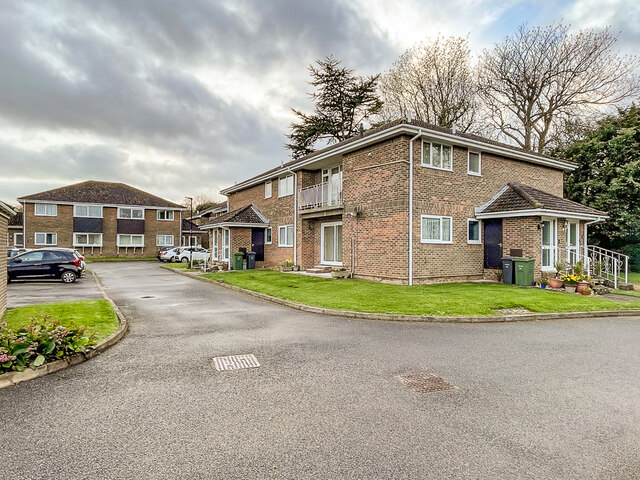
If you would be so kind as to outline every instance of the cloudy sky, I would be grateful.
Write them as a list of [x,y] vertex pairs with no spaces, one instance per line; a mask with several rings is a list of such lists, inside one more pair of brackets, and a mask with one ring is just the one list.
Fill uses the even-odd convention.
[[361,75],[386,71],[399,54],[416,42],[439,33],[469,36],[474,51],[491,46],[522,23],[545,24],[562,18],[576,28],[610,26],[620,32],[619,49],[634,54],[640,44],[640,2],[636,0],[451,0],[444,2],[437,0],[187,0],[103,0],[0,0],[0,199],[13,202],[16,197],[88,179],[125,182],[177,202],[187,195],[217,195],[220,189],[289,159],[284,145],[293,107],[310,110],[307,66],[315,60],[332,54]]

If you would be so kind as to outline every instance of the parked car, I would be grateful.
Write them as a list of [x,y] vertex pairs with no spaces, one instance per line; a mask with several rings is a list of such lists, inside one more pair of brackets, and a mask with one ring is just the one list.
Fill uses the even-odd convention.
[[31,250],[25,248],[9,247],[7,250],[7,257],[8,259],[16,256],[22,253],[24,253]]
[[209,261],[210,254],[208,250],[201,247],[193,246],[195,247],[186,247],[182,248],[178,254],[178,261],[184,263],[189,263],[191,260],[192,255],[194,260],[198,260]]
[[157,251],[157,255],[155,256],[159,259],[157,260],[162,260],[161,256],[163,252],[165,252],[176,247],[171,246],[162,246],[164,247],[160,247]]
[[85,273],[85,262],[76,253],[73,249],[61,248],[44,248],[23,253],[8,259],[7,264],[8,281],[50,278],[60,279],[64,283],[73,283]]
[[177,261],[179,257],[178,256],[181,249],[181,247],[170,247],[169,249],[160,253],[159,258],[162,261],[168,262]]

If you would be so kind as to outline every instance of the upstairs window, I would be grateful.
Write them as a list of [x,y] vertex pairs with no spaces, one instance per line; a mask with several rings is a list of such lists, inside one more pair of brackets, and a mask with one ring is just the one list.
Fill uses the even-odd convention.
[[174,219],[174,211],[172,210],[158,210],[157,213],[157,220],[168,221],[173,221]]
[[98,205],[74,205],[74,217],[99,218],[103,218],[103,213],[102,206]]
[[118,219],[135,219],[140,220],[144,219],[144,208],[118,207]]
[[266,182],[265,183],[265,191],[264,198],[271,198],[272,196],[272,181],[268,181]]
[[469,151],[468,154],[468,174],[472,175],[481,176],[481,155],[479,152],[475,152]]
[[422,215],[421,218],[421,243],[452,243],[452,217],[444,216]]
[[34,214],[37,216],[57,216],[57,205],[53,204],[35,204],[35,209]]
[[278,191],[278,197],[282,197],[290,195],[293,195],[294,191],[294,178],[292,174],[287,176],[279,178]]
[[423,146],[422,165],[428,167],[438,169],[451,171],[453,169],[452,164],[452,147],[449,145],[431,142],[423,142]]

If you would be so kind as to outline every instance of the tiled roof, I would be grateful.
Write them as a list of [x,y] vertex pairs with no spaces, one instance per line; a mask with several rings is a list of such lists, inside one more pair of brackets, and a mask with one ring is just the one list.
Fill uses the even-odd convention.
[[[337,143],[328,146],[324,148],[300,158],[283,163],[281,166],[270,169],[241,182],[241,184],[250,183],[254,180],[271,174],[275,174],[283,169],[294,168],[299,164],[314,157],[344,146],[359,140],[403,124],[427,129],[433,131],[455,136],[460,138],[478,142],[493,146],[507,149],[517,153],[525,154],[537,157],[542,160],[553,161],[558,161],[558,159],[550,156],[523,149],[513,145],[496,141],[476,135],[458,131],[454,132],[452,129],[433,125],[423,121],[414,119],[410,121],[404,118],[401,118],[364,131],[362,135],[359,134]],[[574,164],[574,162],[563,159],[562,162],[569,164]],[[232,190],[234,186],[222,190]]]
[[11,227],[12,226],[16,226],[23,227],[23,216],[22,212],[17,212],[11,217],[10,217],[8,225]]
[[578,214],[583,214],[593,216],[608,216],[605,212],[600,211],[532,187],[514,182],[508,182],[492,200],[477,210],[477,214],[498,213],[512,211],[535,210],[550,210]]
[[200,228],[199,226],[192,222],[187,219],[183,218],[182,221],[182,231],[185,232],[199,232],[197,233],[203,232]]
[[122,183],[102,182],[90,180],[22,197],[18,200],[35,201],[68,202],[125,205],[162,207],[183,209],[182,206],[138,189]]
[[222,224],[255,224],[260,225],[269,223],[268,219],[263,216],[254,204],[250,204],[248,205],[222,215],[205,224],[201,225],[201,227],[209,227]]

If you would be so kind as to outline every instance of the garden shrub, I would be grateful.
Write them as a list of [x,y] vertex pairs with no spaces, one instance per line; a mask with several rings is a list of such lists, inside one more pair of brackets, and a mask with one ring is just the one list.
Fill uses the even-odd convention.
[[48,361],[56,360],[72,354],[83,352],[97,343],[95,335],[88,336],[84,328],[77,327],[69,328],[56,321],[51,320],[50,316],[45,315],[41,319],[31,318],[29,325],[13,330],[8,329],[6,323],[0,324],[0,374],[12,371],[24,371],[27,367],[36,368]]

